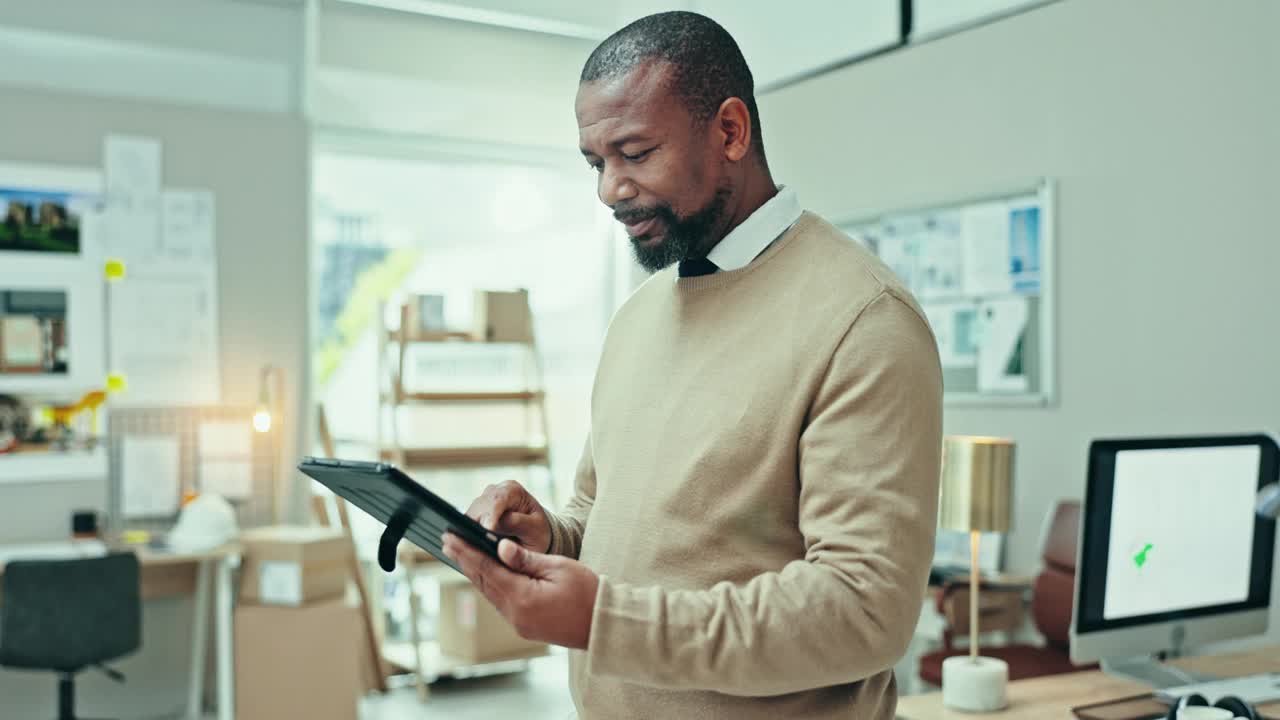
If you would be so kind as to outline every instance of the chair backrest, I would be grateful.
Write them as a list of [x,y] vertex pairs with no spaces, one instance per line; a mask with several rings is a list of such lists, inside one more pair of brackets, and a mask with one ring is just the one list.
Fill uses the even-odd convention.
[[1042,552],[1043,568],[1034,583],[1032,594],[1032,614],[1035,625],[1049,646],[1066,650],[1069,646],[1069,636],[1075,593],[1075,577],[1081,505],[1078,501],[1061,501],[1056,505]]
[[3,576],[3,601],[0,605],[0,665],[74,673],[91,665],[107,662],[136,651],[141,643],[141,609],[139,563],[134,553],[119,553],[98,558],[46,561],[14,561],[6,564]]
[[[1023,625],[1025,618],[1024,604],[1025,600],[1025,588],[994,588],[980,585],[978,594],[979,618],[979,628],[982,633],[1017,631]],[[968,581],[949,583],[943,588],[938,605],[947,623],[944,635],[944,645],[949,649],[954,638],[968,636],[971,632],[970,618],[971,594]]]

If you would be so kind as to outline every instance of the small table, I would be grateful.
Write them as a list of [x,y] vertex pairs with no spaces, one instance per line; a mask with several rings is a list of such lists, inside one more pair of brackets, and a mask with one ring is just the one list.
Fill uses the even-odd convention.
[[[240,565],[241,551],[239,545],[229,544],[218,548],[196,553],[175,553],[144,548],[112,547],[111,550],[132,550],[139,557],[141,593],[143,600],[190,594],[194,596],[194,620],[192,627],[189,692],[186,715],[190,720],[199,720],[202,716],[210,597],[212,593],[216,611],[215,670],[218,720],[235,720],[233,631],[234,625],[234,591],[233,572]],[[5,566],[0,561],[0,577]]]
[[[970,713],[947,709],[943,706],[941,692],[900,698],[896,715],[899,720],[1033,720],[1071,718],[1072,707],[1140,694],[1149,689],[1133,681],[1116,678],[1095,670],[1011,682],[1008,687],[1009,707],[1004,710],[991,713]],[[1234,677],[1267,672],[1280,672],[1280,646],[1255,651],[1186,658],[1171,663],[1179,668],[1224,677]],[[1274,702],[1259,706],[1260,711],[1273,717],[1280,712],[1280,703]]]

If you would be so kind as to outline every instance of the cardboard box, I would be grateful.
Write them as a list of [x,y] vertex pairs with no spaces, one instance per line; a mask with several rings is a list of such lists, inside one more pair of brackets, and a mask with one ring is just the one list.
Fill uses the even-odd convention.
[[305,718],[309,720],[357,720],[359,698],[362,693],[359,612],[341,599],[297,608],[243,605],[235,610],[235,638],[236,716],[238,720],[281,720],[285,718]]
[[437,638],[442,654],[463,661],[477,663],[536,656],[547,653],[547,645],[522,639],[500,613],[469,582],[441,582],[439,625],[437,629]]
[[243,602],[296,607],[345,595],[350,565],[351,543],[340,530],[316,527],[275,526],[247,531],[240,536],[243,554],[240,597]]
[[527,343],[533,340],[532,318],[528,298],[528,291],[524,289],[512,292],[486,291],[477,291],[474,306],[474,323],[473,334],[476,339],[493,342],[514,343]]

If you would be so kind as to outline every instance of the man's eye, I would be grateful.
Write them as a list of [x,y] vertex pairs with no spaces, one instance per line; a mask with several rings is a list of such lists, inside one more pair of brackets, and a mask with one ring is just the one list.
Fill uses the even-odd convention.
[[603,170],[603,162],[589,162],[589,166],[597,173],[601,173]]
[[629,154],[623,153],[623,158],[629,162],[637,162],[641,161],[649,155],[653,151],[650,149],[634,154]]

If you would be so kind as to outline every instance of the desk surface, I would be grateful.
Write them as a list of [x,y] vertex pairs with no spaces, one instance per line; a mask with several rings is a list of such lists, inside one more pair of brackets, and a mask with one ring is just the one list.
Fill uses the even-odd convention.
[[[144,546],[100,546],[96,553],[91,552],[83,556],[90,557],[101,554],[101,547],[106,547],[113,551],[126,551],[131,550],[138,555],[140,564],[145,568],[193,564],[205,560],[223,558],[240,553],[239,544],[231,543],[207,551],[187,553],[172,552],[152,549]],[[43,549],[71,548],[73,544],[69,541],[65,543],[48,543],[37,545],[7,546],[0,543],[0,574],[3,573],[5,562],[23,557],[25,549],[31,548],[31,557],[39,559],[46,557],[53,559],[62,559],[74,557],[73,553],[61,554],[42,554]]]
[[[133,550],[139,559],[141,573],[140,582],[142,599],[147,600],[176,596],[191,596],[197,592],[197,571],[202,562],[233,558],[241,553],[241,546],[231,543],[207,551],[191,553],[181,553],[156,550],[144,547],[110,546],[111,550]],[[62,559],[76,556],[71,553],[59,555],[62,545],[69,549],[72,543],[68,542],[64,544],[52,543],[38,545],[8,546],[0,544],[0,578],[4,573],[5,561],[27,557],[41,558],[41,549],[46,551],[45,558]],[[95,550],[99,557],[107,546],[99,545]]]
[[[980,720],[985,717],[994,720],[1040,720],[1048,718],[1071,718],[1070,708],[1082,705],[1139,694],[1149,689],[1135,682],[1116,678],[1097,670],[1011,682],[1008,689],[1010,705],[1006,710],[994,713],[967,713],[944,708],[940,692],[901,698],[898,705],[897,716],[902,720]],[[1267,672],[1280,672],[1280,646],[1255,651],[1184,659],[1171,663],[1188,670],[1226,677],[1239,676]],[[1280,702],[1260,706],[1260,710],[1272,716],[1280,714]]]

